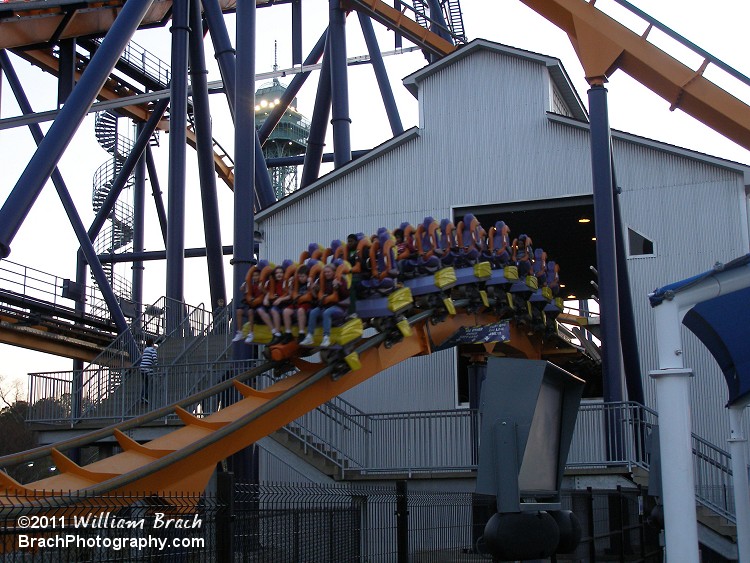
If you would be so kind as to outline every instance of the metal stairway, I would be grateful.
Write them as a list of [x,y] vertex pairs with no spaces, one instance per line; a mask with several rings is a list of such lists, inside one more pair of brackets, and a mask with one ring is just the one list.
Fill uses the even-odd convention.
[[[460,0],[441,0],[441,7],[444,19],[448,27],[456,42],[465,42],[466,39]],[[415,17],[415,21],[421,26],[430,30],[435,18],[430,18],[430,10],[426,0],[413,0],[413,5]]]

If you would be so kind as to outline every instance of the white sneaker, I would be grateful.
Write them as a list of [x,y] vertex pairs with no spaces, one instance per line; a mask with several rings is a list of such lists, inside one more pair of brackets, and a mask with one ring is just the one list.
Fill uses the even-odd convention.
[[300,345],[304,346],[308,346],[313,344],[313,335],[308,333],[304,339],[300,344]]
[[324,335],[320,345],[322,347],[327,347],[331,346],[331,341],[329,336],[328,335]]
[[243,332],[238,330],[235,335],[232,341],[233,342],[237,342],[243,339]]
[[248,344],[249,344],[253,343],[254,339],[254,335],[253,331],[250,331],[245,339],[245,343]]

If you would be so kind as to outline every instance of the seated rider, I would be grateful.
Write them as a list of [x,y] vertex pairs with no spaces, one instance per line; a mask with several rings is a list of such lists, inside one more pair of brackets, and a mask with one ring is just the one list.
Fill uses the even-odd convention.
[[333,323],[345,317],[348,304],[349,292],[345,280],[340,280],[335,277],[335,266],[327,263],[323,268],[318,284],[318,305],[310,311],[309,322],[306,335],[300,344],[304,346],[311,346],[314,341],[314,335],[318,321],[322,316],[323,336],[320,346],[327,347],[331,345],[330,334]]
[[283,311],[283,319],[285,331],[282,341],[284,344],[292,341],[292,320],[296,317],[299,334],[298,339],[301,341],[306,330],[307,312],[311,310],[313,297],[308,277],[309,271],[307,265],[300,265],[296,271],[290,294],[290,300]]
[[243,338],[242,325],[243,327],[243,315],[246,315],[249,326],[248,334],[244,341],[248,344],[252,344],[254,337],[254,331],[255,310],[261,305],[264,294],[260,281],[261,275],[261,268],[258,266],[252,266],[249,270],[245,281],[241,287],[244,294],[237,312],[237,317],[236,321],[237,331],[232,341],[237,342]]
[[272,330],[273,338],[270,344],[276,344],[280,342],[282,337],[280,330],[281,326],[281,317],[284,304],[291,298],[284,286],[284,267],[278,266],[273,269],[272,275],[266,286],[262,306],[257,309],[258,314],[266,325]]

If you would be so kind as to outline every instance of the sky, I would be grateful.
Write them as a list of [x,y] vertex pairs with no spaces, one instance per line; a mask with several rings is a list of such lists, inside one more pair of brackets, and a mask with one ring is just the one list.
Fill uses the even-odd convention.
[[[607,83],[611,127],[616,129],[744,163],[750,163],[750,153],[678,110],[669,112],[669,104],[618,70]],[[481,38],[560,58],[585,105],[587,86],[580,63],[566,35],[518,0],[460,0],[468,38]],[[746,41],[746,22],[750,20],[750,5],[744,0],[631,0],[635,5],[744,74],[750,74]],[[12,244],[8,261],[74,280],[76,241],[52,184],[48,182]],[[350,66],[351,137],[353,150],[372,148],[392,136],[369,65]],[[85,226],[94,218],[90,200],[93,173],[109,156],[96,143],[93,133],[93,117],[85,118],[59,165]],[[270,71],[274,63],[274,41],[278,46],[278,64],[281,69],[291,67],[291,41],[289,37],[289,6],[258,9],[257,73]],[[0,202],[5,201],[35,149],[26,128],[0,131]],[[25,385],[28,372],[69,371],[72,361],[0,344],[0,382],[19,380]],[[385,58],[386,65],[405,129],[418,123],[417,102],[400,84],[403,78],[426,64],[419,51]],[[55,109],[55,80],[20,60],[12,59],[35,111]],[[307,53],[326,26],[328,3],[324,0],[303,1],[303,50]],[[209,302],[204,260],[193,259],[186,262],[186,301],[193,305]],[[215,138],[233,154],[233,132],[225,98],[215,94],[210,99]],[[167,62],[169,58],[169,29],[139,31],[134,40]],[[151,262],[146,265],[146,302],[153,302],[165,293],[163,264]],[[223,244],[232,244],[231,192],[219,181]],[[187,247],[203,247],[200,213],[196,203],[188,203]],[[355,14],[349,16],[347,27],[347,56],[365,55],[366,51]],[[163,193],[167,191],[168,135],[160,134],[161,146],[154,149]],[[316,71],[298,96],[298,110],[310,118],[315,99]],[[712,72],[708,76],[750,104],[750,88]],[[19,113],[6,81],[0,91],[0,118],[12,117]],[[147,207],[147,220],[151,228],[147,236],[147,250],[163,249],[152,206]],[[646,24],[622,18],[622,9],[611,0],[598,0],[596,5],[641,32]],[[670,40],[659,44],[695,69],[701,62],[679,50]],[[393,49],[393,34],[375,24],[382,52]],[[219,79],[210,46],[206,55],[209,66],[209,80]],[[188,150],[188,179],[197,177],[194,151]],[[196,182],[188,180],[188,201],[198,200]],[[232,280],[228,256],[225,269],[227,284]],[[230,37],[235,35],[232,16],[227,18]],[[0,262],[0,273],[10,265]]]

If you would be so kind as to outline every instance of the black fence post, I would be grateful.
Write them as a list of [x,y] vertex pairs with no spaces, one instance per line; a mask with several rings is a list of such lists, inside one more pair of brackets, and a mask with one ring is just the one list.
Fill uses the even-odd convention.
[[408,509],[408,491],[407,480],[396,481],[396,505],[397,543],[398,563],[409,563],[409,525],[408,518],[409,514]]
[[596,561],[596,544],[594,520],[595,513],[594,510],[594,504],[593,491],[591,487],[587,487],[588,499],[588,507],[589,521],[588,530],[590,541],[589,557],[591,561]]
[[216,549],[218,561],[233,561],[234,557],[234,516],[235,512],[234,505],[234,493],[235,485],[233,472],[217,472],[217,497],[219,504],[216,519]]

